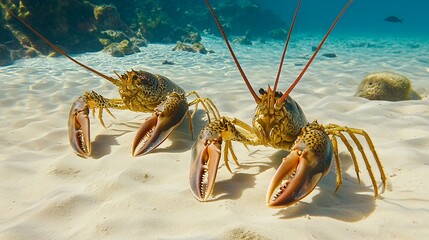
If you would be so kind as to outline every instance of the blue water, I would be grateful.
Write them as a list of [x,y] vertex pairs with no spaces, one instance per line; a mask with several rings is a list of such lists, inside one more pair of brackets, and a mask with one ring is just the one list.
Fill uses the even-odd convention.
[[[425,0],[355,0],[344,15],[335,30],[334,34],[343,34],[357,36],[401,37],[408,37],[429,38],[429,17],[428,13],[429,9],[429,1]],[[348,1],[346,0],[303,0],[301,6],[299,15],[297,19],[295,31],[323,33],[327,30],[334,19]],[[260,4],[269,9],[271,9],[288,23],[290,23],[298,1],[294,0],[281,1],[277,0],[260,0]],[[393,23],[384,21],[385,18],[392,15],[402,19],[403,23]]]

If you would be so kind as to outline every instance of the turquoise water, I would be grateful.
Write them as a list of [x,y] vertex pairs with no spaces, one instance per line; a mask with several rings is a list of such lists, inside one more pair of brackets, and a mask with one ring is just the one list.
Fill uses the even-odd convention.
[[[265,205],[265,193],[270,179],[286,152],[260,146],[245,148],[241,144],[233,143],[241,166],[234,166],[234,174],[229,174],[222,162],[219,169],[213,201],[201,203],[194,199],[189,189],[188,179],[191,147],[196,139],[190,136],[188,122],[184,122],[156,151],[141,158],[131,157],[131,146],[138,127],[149,114],[112,110],[116,119],[105,113],[104,118],[107,128],[101,126],[96,116],[90,118],[94,154],[88,159],[82,159],[74,154],[68,143],[67,124],[71,103],[86,91],[93,90],[106,97],[118,98],[117,87],[62,57],[54,58],[46,57],[18,60],[12,65],[0,68],[0,182],[0,236],[9,239],[86,239],[173,239],[218,239],[235,229],[254,232],[270,239],[283,239],[287,236],[293,239],[342,239],[349,238],[424,239],[427,235],[427,221],[429,214],[429,195],[427,184],[429,129],[429,86],[429,41],[418,29],[408,29],[412,34],[387,28],[406,28],[411,20],[407,17],[402,25],[385,23],[383,14],[371,14],[378,24],[368,24],[369,19],[364,19],[365,7],[357,4],[351,7],[306,74],[291,95],[300,105],[310,121],[315,119],[324,124],[332,123],[364,129],[371,136],[389,179],[387,189],[379,199],[373,199],[371,184],[362,159],[359,155],[362,184],[358,184],[347,148],[341,144],[340,149],[344,181],[339,191],[335,193],[335,167],[330,171],[314,192],[299,204],[287,209],[268,209]],[[109,76],[132,69],[165,75],[188,91],[195,90],[203,97],[210,97],[223,115],[238,118],[250,124],[255,105],[221,38],[204,34],[202,43],[215,53],[203,54],[171,51],[175,44],[150,44],[138,53],[118,59],[102,52],[72,55],[79,61]],[[323,34],[345,1],[329,10],[315,11],[321,7],[304,5],[285,60],[279,90],[284,91],[300,72]],[[284,41],[254,42],[252,46],[233,44],[233,48],[255,90],[273,85]],[[393,71],[409,77],[415,89],[424,99],[398,102],[375,101],[354,97],[357,86],[366,75],[376,71]],[[204,114],[197,114],[194,120],[195,134],[207,123]],[[323,57],[323,53],[336,53],[336,58]],[[176,65],[162,65],[163,60],[169,60]]]
[[[429,1],[423,0],[355,0],[345,14],[335,30],[336,34],[344,34],[354,36],[373,36],[396,37],[408,37],[429,38],[429,29],[428,25],[429,19],[428,15]],[[296,23],[296,31],[309,32],[325,32],[335,17],[347,2],[347,0],[303,0],[299,16]],[[271,9],[289,23],[291,20],[298,1],[263,0],[259,2],[268,9]],[[402,19],[403,23],[392,23],[384,21],[385,18],[392,15]]]

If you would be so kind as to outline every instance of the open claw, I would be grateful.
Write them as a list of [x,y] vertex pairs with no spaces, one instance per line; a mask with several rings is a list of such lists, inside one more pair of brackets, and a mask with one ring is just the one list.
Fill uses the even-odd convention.
[[[238,166],[237,158],[234,153],[232,148],[231,141],[238,141],[244,144],[251,144],[256,145],[252,138],[255,137],[249,132],[245,132],[246,128],[247,130],[249,126],[237,119],[232,120],[225,117],[222,117],[211,122],[202,129],[195,143],[192,148],[192,157],[189,177],[190,185],[193,195],[200,201],[207,201],[212,193],[215,185],[216,177],[221,155],[222,142],[225,141],[224,155],[225,166],[230,170],[228,163],[228,151],[230,151],[233,158]],[[242,128],[245,130],[238,130]]]
[[287,207],[299,201],[312,192],[320,180],[329,170],[331,164],[333,152],[332,144],[327,134],[321,129],[315,129],[310,125],[303,129],[303,134],[298,138],[289,155],[283,160],[273,177],[268,188],[267,195],[267,205],[270,207]]
[[167,96],[166,100],[156,107],[154,112],[151,117],[147,118],[143,124],[140,127],[134,139],[132,147],[132,152],[133,156],[142,156],[152,151],[167,139],[167,138],[180,124],[185,117],[188,110],[188,105],[183,94],[172,92]]
[[211,194],[214,188],[218,167],[220,161],[222,140],[221,137],[209,140],[201,138],[196,142],[192,148],[192,159],[189,178],[192,192],[196,198],[200,201],[207,201]]
[[87,102],[87,97],[79,97],[72,105],[69,115],[68,127],[69,135],[69,141],[71,146],[78,156],[87,157],[91,155],[90,127],[90,121],[88,116],[89,112],[89,108]]
[[[200,201],[207,201],[214,189],[216,177],[221,155],[221,149],[223,140],[223,137],[230,135],[228,129],[231,129],[233,126],[226,118],[221,118],[210,123],[203,128],[191,150],[192,154],[189,178],[191,190],[196,199]],[[226,142],[231,141],[230,137],[227,137]]]

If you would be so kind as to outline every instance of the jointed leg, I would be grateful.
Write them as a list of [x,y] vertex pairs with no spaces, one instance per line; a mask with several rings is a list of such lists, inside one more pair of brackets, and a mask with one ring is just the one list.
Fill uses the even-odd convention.
[[[235,128],[240,134],[244,136],[246,140],[239,141],[245,146],[247,148],[247,144],[252,145],[260,145],[259,139],[256,136],[252,127],[243,121],[236,118],[232,118],[224,117],[226,119],[231,123],[232,123]],[[230,172],[232,173],[232,172],[229,166],[228,154],[229,150],[233,159],[236,165],[239,166],[239,163],[233,149],[231,140],[225,140],[224,155],[224,159],[225,165]]]
[[[370,138],[366,132],[360,129],[348,128],[346,128],[346,130],[357,146],[360,152],[361,152],[368,171],[372,171],[368,159],[364,153],[363,147],[362,146],[359,141],[355,135],[356,134],[358,134],[364,136],[372,152],[380,172],[381,177],[383,185],[383,188],[386,184],[386,177],[383,168]],[[375,196],[378,196],[378,190],[377,192],[376,182],[373,176],[371,177],[374,187],[374,192]]]
[[106,98],[99,94],[94,91],[90,91],[92,92],[85,92],[84,96],[86,99],[88,106],[92,111],[93,117],[95,114],[95,109],[99,108],[98,117],[98,118],[103,127],[107,128],[106,127],[102,118],[103,109],[104,109],[114,118],[115,118],[113,114],[110,112],[109,108],[117,109],[122,110],[128,109],[124,103],[122,99],[112,99]]
[[336,172],[337,176],[336,181],[336,185],[335,192],[337,192],[342,183],[342,176],[341,165],[338,154],[338,143],[335,135],[333,135],[331,141],[332,139],[332,141],[334,156],[336,164]]
[[227,140],[226,142],[225,140],[225,145],[223,153],[224,155],[224,162],[226,167],[231,174],[232,172],[232,171],[229,165],[228,153],[230,150],[231,154],[231,155],[236,165],[239,166],[239,162],[238,162],[237,158],[233,149],[231,140]]
[[189,124],[189,128],[192,140],[194,135],[193,132],[193,128],[194,130],[192,120],[192,115],[191,115],[189,110],[186,112]]
[[386,184],[386,178],[381,161],[380,160],[374,146],[372,141],[368,134],[363,130],[361,129],[352,128],[348,128],[347,127],[349,135],[351,133],[358,134],[363,136],[367,142],[373,154],[379,170],[381,177],[383,185],[384,187]]
[[340,137],[342,141],[347,148],[353,160],[354,165],[356,174],[358,179],[359,184],[360,182],[360,172],[359,167],[356,156],[354,152],[354,151],[353,147],[352,147],[347,139],[342,132],[338,131],[336,134],[336,136]]
[[211,99],[207,98],[201,98],[197,92],[195,91],[191,91],[185,96],[187,97],[191,95],[195,95],[196,97],[193,101],[189,102],[189,106],[195,105],[195,107],[194,112],[193,112],[191,117],[193,118],[194,115],[198,109],[198,104],[201,104],[207,115],[209,123],[211,122],[210,113],[214,116],[213,117],[215,120],[220,118],[220,115],[218,110],[214,103],[213,103]]
[[186,97],[187,97],[191,95],[195,95],[197,97],[196,98],[187,104],[190,106],[195,105],[194,111],[193,111],[191,115],[189,110],[187,113],[187,115],[190,126],[190,132],[193,139],[193,127],[192,120],[194,116],[198,109],[198,104],[201,104],[207,116],[209,124],[211,121],[210,112],[215,120],[220,118],[220,116],[219,112],[217,108],[214,104],[211,99],[207,98],[201,98],[197,92],[196,91],[192,91],[188,93],[187,92]]
[[[343,132],[347,132],[350,136],[360,152],[362,156],[371,180],[374,187],[374,195],[378,197],[378,189],[377,185],[371,166],[367,157],[365,153],[362,145],[355,135],[356,134],[362,135],[365,139],[373,155],[379,169],[382,181],[384,187],[386,183],[386,177],[381,163],[375,150],[375,148],[368,134],[364,130],[353,128],[344,127],[333,124],[330,124],[324,127],[327,133],[332,135],[339,136],[347,147],[352,155],[354,162],[355,166],[357,165],[357,161],[355,159],[353,151],[350,151],[352,148],[342,133]],[[355,168],[356,172],[358,172],[358,168]]]
[[[189,103],[189,106],[195,105],[195,109],[190,118],[192,119],[198,108],[198,103],[202,105],[205,111],[208,118],[208,122],[211,123],[210,112],[212,115],[214,120],[220,120],[221,118],[220,114],[217,108],[210,98],[201,98],[196,91],[190,91],[186,96],[194,95],[197,97]],[[231,152],[231,155],[236,165],[239,166],[237,158],[233,149],[231,140],[224,139],[225,143],[224,150],[223,148],[224,162],[226,167],[232,174],[232,171],[229,165],[228,153]],[[251,139],[256,139],[254,136],[253,128],[244,122],[235,118],[231,119],[232,118],[224,118],[227,119],[232,123],[243,130],[236,129],[240,132],[246,136],[252,136]],[[243,144],[247,144],[244,141]]]

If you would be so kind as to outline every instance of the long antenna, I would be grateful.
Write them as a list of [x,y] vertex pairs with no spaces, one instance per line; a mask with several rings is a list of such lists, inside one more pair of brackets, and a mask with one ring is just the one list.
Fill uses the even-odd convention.
[[289,88],[278,101],[278,104],[281,104],[287,97],[303,76],[308,68],[312,62],[323,45],[327,38],[330,34],[341,17],[349,6],[353,1],[354,0],[349,0],[349,1],[342,10],[333,23],[326,34],[309,60],[299,75],[293,83]]
[[28,24],[21,18],[14,14],[11,10],[7,10],[9,14],[16,18],[18,20],[23,24],[29,29],[46,43],[59,53],[63,55],[72,61],[80,66],[105,79],[109,81],[118,86],[120,86],[120,81],[118,80],[103,74],[94,69],[87,66],[76,60],[70,56],[58,47],[48,40],[43,36],[39,33],[32,27]]
[[279,80],[282,70],[284,60],[289,43],[290,39],[298,13],[301,3],[302,0],[299,0],[298,4],[296,8],[292,22],[289,30],[286,42],[284,48],[279,67],[277,75],[273,89],[274,94],[276,91]]
[[255,92],[250,83],[239,63],[238,60],[235,55],[230,44],[224,31],[213,9],[208,1],[209,0],[205,0],[205,2],[214,18],[219,29],[227,46],[234,61],[243,79],[249,90],[255,101],[255,102],[259,103],[260,99]]

